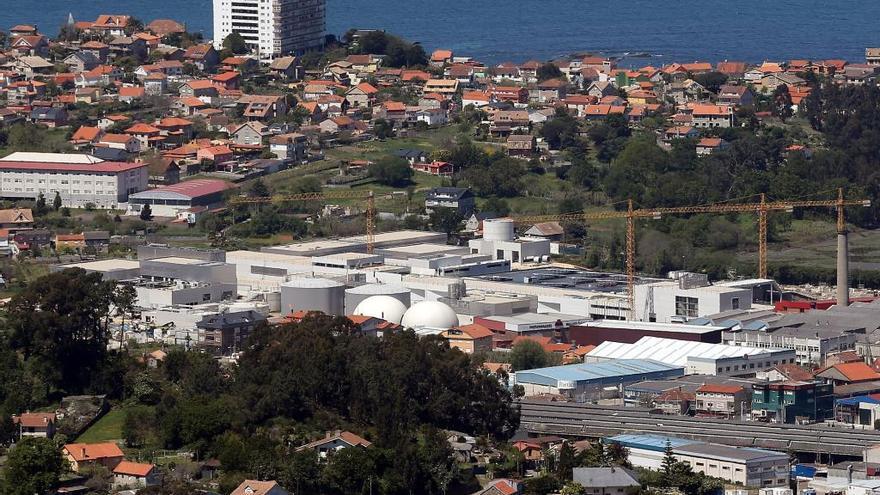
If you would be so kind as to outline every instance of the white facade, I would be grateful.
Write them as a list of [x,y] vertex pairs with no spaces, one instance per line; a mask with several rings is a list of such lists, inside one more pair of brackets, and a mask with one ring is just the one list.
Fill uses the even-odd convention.
[[137,164],[102,162],[98,163],[26,162],[6,160],[0,160],[0,196],[12,199],[37,199],[41,192],[50,205],[57,192],[61,198],[63,206],[84,208],[88,203],[97,208],[115,208],[118,204],[128,202],[128,195],[148,189],[148,170],[146,164]]
[[135,286],[137,298],[137,306],[143,308],[156,308],[181,305],[195,305],[233,299],[236,292],[236,285],[227,283],[189,283],[180,281],[175,283],[144,284]]
[[634,312],[636,320],[666,323],[682,322],[695,318],[733,310],[746,310],[751,308],[753,295],[751,289],[720,286],[708,286],[689,288],[683,288],[678,281],[664,282],[635,285],[635,305]]
[[225,38],[233,32],[239,33],[250,47],[265,61],[279,56],[319,48],[323,45],[325,29],[325,0],[213,0],[213,12],[214,42],[215,48],[220,49]]

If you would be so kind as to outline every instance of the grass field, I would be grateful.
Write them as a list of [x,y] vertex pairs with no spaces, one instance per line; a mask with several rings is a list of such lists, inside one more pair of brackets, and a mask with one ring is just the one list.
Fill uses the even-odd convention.
[[114,441],[122,441],[122,427],[125,417],[125,410],[121,408],[113,408],[81,435],[77,438],[77,442],[84,443],[90,443]]

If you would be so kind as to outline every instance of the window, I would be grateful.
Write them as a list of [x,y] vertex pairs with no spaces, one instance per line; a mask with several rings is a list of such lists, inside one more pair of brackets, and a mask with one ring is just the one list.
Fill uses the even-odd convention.
[[208,293],[204,294],[203,293],[202,300],[205,301],[210,301],[211,297],[212,296]]
[[699,312],[698,305],[698,299],[696,298],[681,296],[675,296],[675,312],[676,316],[697,317]]
[[740,309],[740,300],[737,296],[736,298],[732,298],[731,303],[732,309],[736,310],[739,309]]

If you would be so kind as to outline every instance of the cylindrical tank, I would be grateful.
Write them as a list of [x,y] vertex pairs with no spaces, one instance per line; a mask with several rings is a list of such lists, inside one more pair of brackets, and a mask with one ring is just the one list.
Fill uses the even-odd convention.
[[510,241],[514,240],[514,220],[507,218],[501,218],[499,219],[487,219],[483,221],[483,239],[489,241]]
[[281,308],[281,296],[280,292],[270,291],[264,293],[264,298],[269,307],[270,312],[280,312]]
[[390,296],[402,302],[408,308],[411,304],[411,294],[409,290],[403,286],[391,284],[365,284],[345,290],[345,313],[350,315],[361,302],[369,297],[379,295],[385,295]]
[[344,315],[344,305],[345,287],[343,283],[328,279],[320,278],[297,278],[281,284],[281,313],[284,315],[301,310],[306,311],[320,311],[326,314],[339,316]]

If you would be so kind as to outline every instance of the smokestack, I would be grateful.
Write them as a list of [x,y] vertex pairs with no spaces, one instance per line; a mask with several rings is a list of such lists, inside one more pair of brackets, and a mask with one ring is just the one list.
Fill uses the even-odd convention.
[[848,247],[848,233],[844,230],[840,230],[838,234],[837,274],[837,304],[840,306],[849,306],[849,270]]

